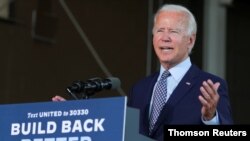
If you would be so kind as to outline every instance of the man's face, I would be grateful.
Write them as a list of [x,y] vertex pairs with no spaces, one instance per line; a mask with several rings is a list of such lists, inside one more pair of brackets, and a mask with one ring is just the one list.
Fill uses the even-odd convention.
[[194,43],[195,39],[195,35],[191,36],[187,34],[187,18],[186,18],[184,13],[176,12],[162,12],[157,15],[153,31],[153,41],[154,49],[160,61],[160,62],[164,67],[169,69],[182,61],[188,57],[189,53],[189,51],[192,47]]

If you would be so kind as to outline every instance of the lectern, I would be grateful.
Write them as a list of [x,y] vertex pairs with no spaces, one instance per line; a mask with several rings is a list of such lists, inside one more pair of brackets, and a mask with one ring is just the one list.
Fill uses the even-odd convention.
[[139,133],[139,110],[132,108],[126,106],[127,100],[127,96],[120,96],[118,97],[89,99],[60,102],[42,102],[32,103],[12,104],[0,105],[0,141],[153,141],[153,140],[140,134]]

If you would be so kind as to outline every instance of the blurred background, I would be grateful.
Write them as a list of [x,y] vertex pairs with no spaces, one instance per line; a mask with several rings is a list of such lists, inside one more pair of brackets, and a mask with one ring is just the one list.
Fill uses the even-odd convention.
[[87,80],[94,77],[106,78],[112,76],[120,78],[121,82],[121,89],[117,90],[105,90],[97,93],[92,97],[108,97],[126,95],[133,84],[140,79],[157,70],[159,66],[152,47],[152,22],[154,14],[159,7],[165,3],[172,3],[184,5],[191,10],[197,19],[198,27],[197,40],[191,56],[192,61],[202,69],[211,73],[218,75],[227,80],[228,84],[234,119],[236,124],[249,124],[250,114],[250,105],[249,78],[250,67],[247,67],[250,58],[249,54],[250,46],[248,41],[250,30],[250,2],[243,0],[118,0],[24,0],[0,0],[0,63],[1,67],[0,72],[0,92],[1,96],[0,100],[0,104],[5,104],[50,101],[53,96],[58,95],[71,99],[65,90],[74,80]]

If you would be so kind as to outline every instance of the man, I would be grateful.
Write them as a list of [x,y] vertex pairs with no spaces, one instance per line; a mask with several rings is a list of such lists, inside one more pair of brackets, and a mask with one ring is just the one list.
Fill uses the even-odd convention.
[[[150,137],[159,141],[163,140],[164,125],[175,124],[218,125],[219,124],[232,124],[231,109],[229,101],[227,86],[226,82],[222,79],[216,76],[203,71],[191,63],[189,55],[194,45],[196,38],[196,34],[197,28],[195,19],[191,12],[183,6],[175,5],[163,5],[163,7],[157,11],[154,19],[153,36],[153,43],[155,52],[161,64],[160,71],[149,76],[136,83],[132,88],[128,96],[128,106],[140,109],[140,133]],[[64,101],[65,99],[59,96],[56,96],[51,100],[56,101]],[[165,71],[167,79],[162,80],[161,78]],[[162,83],[162,86],[158,88],[158,84]],[[165,96],[162,98],[155,98],[158,96]],[[163,103],[163,106],[159,106],[159,103]]]
[[[231,110],[229,100],[227,86],[226,82],[222,79],[214,75],[202,71],[191,63],[189,55],[194,45],[196,38],[197,27],[195,19],[193,15],[189,10],[182,6],[176,5],[167,5],[162,6],[157,12],[154,19],[153,36],[153,44],[155,52],[161,65],[160,71],[149,76],[143,79],[133,86],[129,94],[128,106],[140,109],[140,133],[150,137],[159,141],[163,140],[164,125],[175,124],[192,124],[207,125],[232,124]],[[167,71],[167,77],[163,85],[159,88],[162,94],[157,94],[158,84],[164,71]],[[164,92],[167,95],[162,98],[154,98],[158,95],[163,95]],[[165,104],[161,107],[159,103],[163,99]],[[156,109],[161,110],[152,114]]]

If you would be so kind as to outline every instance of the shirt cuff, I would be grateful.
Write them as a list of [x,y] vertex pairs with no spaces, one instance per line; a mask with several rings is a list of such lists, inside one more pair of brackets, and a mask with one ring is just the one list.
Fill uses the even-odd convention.
[[206,125],[219,125],[220,123],[219,122],[219,118],[217,110],[216,111],[216,115],[210,120],[206,121],[201,117],[202,122]]

